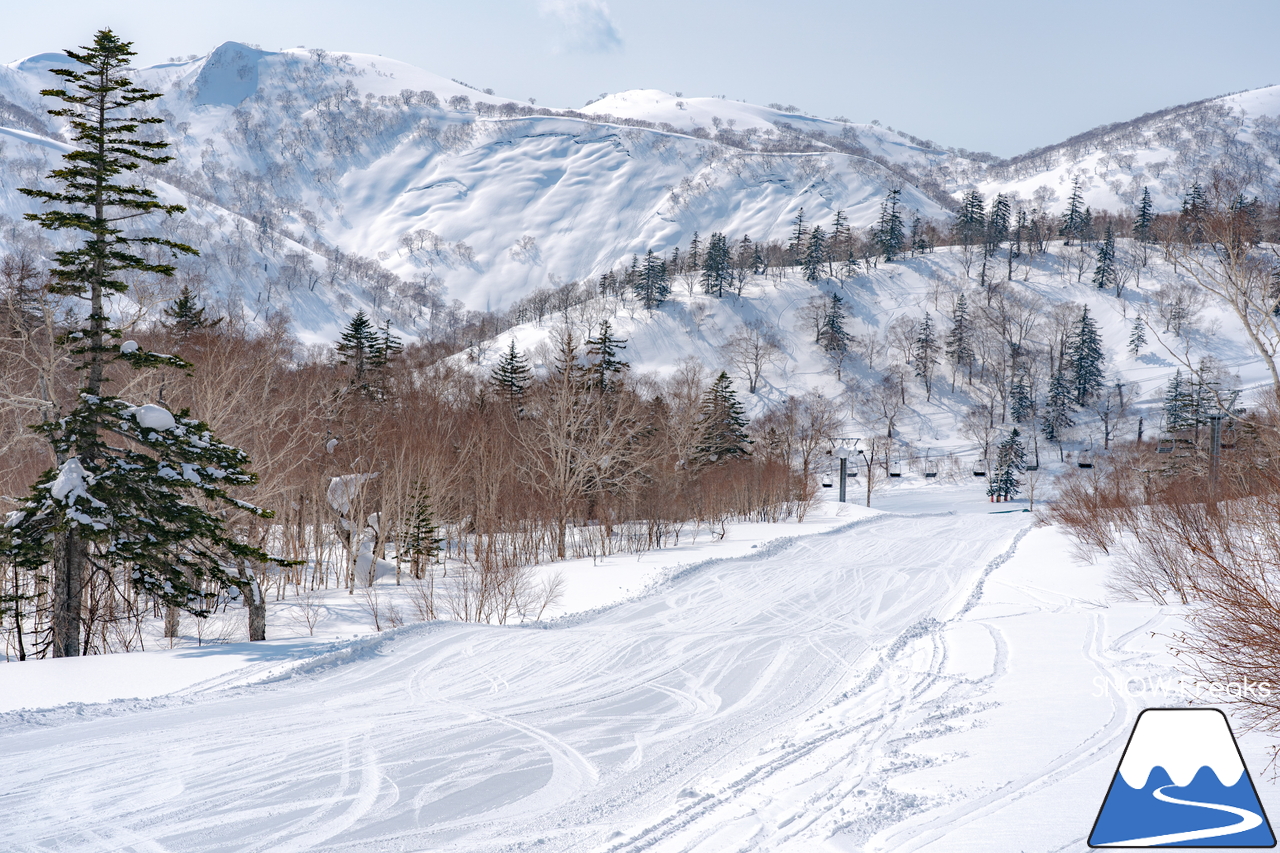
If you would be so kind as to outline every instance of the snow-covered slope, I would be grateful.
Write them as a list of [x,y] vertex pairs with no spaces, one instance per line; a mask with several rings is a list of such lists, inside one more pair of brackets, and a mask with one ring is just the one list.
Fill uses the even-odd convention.
[[[1177,609],[1130,602],[1101,607],[1105,567],[1074,565],[1060,530],[1034,527],[1030,514],[990,514],[977,485],[921,486],[902,485],[886,514],[857,510],[840,529],[772,543],[741,557],[684,567],[657,589],[601,611],[537,629],[434,622],[345,642],[294,641],[121,656],[120,661],[183,689],[172,695],[92,704],[98,685],[77,685],[77,660],[46,660],[0,667],[0,684],[12,688],[31,670],[63,688],[58,707],[0,714],[0,767],[9,781],[0,844],[7,850],[522,851],[904,851],[1081,850],[1137,712],[1145,705],[1181,705],[1188,699],[1160,639],[1182,625]],[[1265,739],[1247,734],[1240,741],[1254,770],[1265,764]],[[211,680],[195,685],[172,665],[184,657]],[[1276,811],[1276,785],[1257,780],[1261,801]]]
[[[937,201],[916,190],[892,162],[872,159],[852,141],[840,144],[860,153],[843,153],[807,137],[763,151],[744,150],[684,133],[575,114],[529,115],[531,109],[382,57],[295,50],[271,53],[229,42],[202,59],[139,69],[140,82],[166,95],[154,106],[172,140],[175,161],[156,176],[194,211],[180,236],[199,247],[213,263],[193,261],[215,293],[239,288],[252,311],[287,307],[299,328],[330,340],[353,302],[405,322],[429,294],[441,291],[473,308],[500,309],[539,287],[595,277],[635,254],[685,245],[695,230],[780,240],[801,207],[813,221],[826,221],[843,208],[856,226],[871,223],[887,190],[904,185],[904,207],[930,217],[946,215]],[[14,218],[31,207],[10,188],[35,182],[56,160],[38,91],[49,84],[48,68],[67,63],[48,53],[0,69],[0,98],[11,107],[1,115],[0,212]],[[334,260],[334,249],[364,259],[355,267]],[[915,150],[896,158],[901,163],[924,156]],[[839,123],[822,122],[825,131],[841,132]],[[406,245],[405,236],[433,234]],[[868,136],[878,150],[887,144]]]
[[1131,121],[1098,128],[1056,145],[1034,151],[990,167],[969,169],[967,178],[989,195],[998,192],[1018,193],[1025,200],[1037,199],[1047,210],[1060,211],[1068,199],[1074,179],[1082,182],[1085,203],[1096,209],[1118,210],[1135,205],[1147,187],[1158,210],[1177,210],[1189,187],[1197,181],[1203,186],[1225,179],[1225,185],[1275,205],[1280,177],[1280,86],[1272,86],[1159,111]]

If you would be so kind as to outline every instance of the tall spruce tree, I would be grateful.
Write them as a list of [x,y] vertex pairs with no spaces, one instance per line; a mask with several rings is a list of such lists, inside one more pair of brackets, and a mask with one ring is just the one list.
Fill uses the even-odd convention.
[[512,404],[518,404],[524,397],[532,382],[532,372],[524,355],[517,348],[513,337],[508,348],[490,374],[490,383],[501,398]]
[[828,260],[828,243],[825,231],[819,226],[815,226],[810,232],[802,263],[806,281],[815,281],[824,277]]
[[937,354],[940,348],[934,330],[930,314],[926,311],[913,346],[912,355],[912,361],[916,376],[921,378],[924,382],[926,390],[926,400],[931,400],[932,380],[935,366],[938,362]]
[[804,209],[800,207],[793,221],[794,228],[791,240],[788,244],[787,250],[793,264],[798,265],[802,263],[809,242],[808,237],[808,228],[805,222]]
[[1008,196],[1002,193],[997,195],[992,202],[986,223],[986,250],[988,255],[994,255],[1002,244],[1008,240],[1012,219],[1012,207]]
[[1167,384],[1163,404],[1165,428],[1169,433],[1192,429],[1199,423],[1199,409],[1194,388],[1184,378],[1179,367]]
[[1137,317],[1132,328],[1130,337],[1128,343],[1128,350],[1132,355],[1137,356],[1141,351],[1147,342],[1145,334],[1145,323],[1141,317]]
[[951,388],[954,392],[956,372],[962,369],[971,369],[976,356],[972,339],[972,331],[969,318],[967,298],[963,292],[957,298],[951,319],[952,326],[944,341],[944,352],[954,365]]
[[731,282],[732,272],[732,264],[731,253],[726,236],[721,233],[713,233],[709,239],[704,257],[701,281],[705,293],[723,297],[725,285]]
[[1138,206],[1133,228],[1133,235],[1136,240],[1145,243],[1152,242],[1153,238],[1152,230],[1154,223],[1154,214],[1152,201],[1148,187],[1144,186],[1142,196]]
[[1065,439],[1067,431],[1074,423],[1071,417],[1073,398],[1072,387],[1064,365],[1060,365],[1051,378],[1047,397],[1045,401],[1043,418],[1041,422],[1041,430],[1046,439],[1059,444]]
[[1103,385],[1104,377],[1102,365],[1105,358],[1100,333],[1086,306],[1075,326],[1068,347],[1067,358],[1072,370],[1073,384],[1073,395],[1075,403],[1082,406],[1088,403]]
[[827,353],[846,352],[850,336],[844,326],[845,316],[842,297],[834,293],[830,296],[824,317],[818,330],[817,341],[822,350]]
[[622,375],[629,365],[619,357],[619,351],[625,349],[626,340],[613,337],[611,325],[607,319],[600,323],[598,335],[594,338],[587,338],[587,348],[588,372],[591,378],[591,385],[594,389],[603,393],[613,392],[620,387]]
[[[163,204],[153,190],[126,177],[143,166],[169,163],[165,143],[142,137],[141,128],[163,120],[136,114],[139,106],[160,96],[134,84],[126,73],[134,52],[109,29],[97,31],[92,45],[66,53],[79,67],[51,70],[64,85],[41,93],[64,104],[49,113],[67,119],[73,148],[49,177],[60,188],[52,191],[24,188],[19,191],[51,208],[26,217],[46,230],[80,232],[80,243],[56,253],[50,292],[85,301],[89,311],[79,327],[61,338],[78,362],[84,380],[75,408],[34,428],[50,442],[56,465],[43,473],[0,532],[4,561],[49,577],[50,613],[49,653],[56,657],[80,655],[88,645],[82,606],[89,574],[102,574],[119,587],[129,587],[149,601],[202,615],[208,612],[207,595],[223,591],[261,608],[263,601],[253,566],[272,560],[265,551],[244,543],[231,529],[239,515],[270,517],[269,512],[232,498],[228,490],[257,482],[245,453],[218,440],[203,422],[152,404],[136,405],[105,393],[107,364],[121,361],[136,370],[159,367],[191,368],[180,359],[113,344],[122,336],[106,312],[106,297],[129,292],[126,276],[136,272],[171,277],[175,267],[143,258],[140,248],[194,255],[193,247],[139,231],[147,214],[177,215],[185,208]],[[251,608],[250,639],[263,639],[265,610]]]
[[1065,238],[1065,245],[1070,245],[1073,240],[1080,242],[1084,241],[1091,225],[1092,215],[1085,206],[1083,200],[1083,191],[1080,179],[1076,178],[1073,182],[1067,208],[1062,215],[1058,235]]
[[752,442],[747,433],[748,420],[742,405],[738,400],[728,373],[723,370],[703,398],[698,419],[699,439],[694,451],[694,463],[699,464],[719,463],[748,456]]
[[875,232],[875,240],[877,248],[886,262],[892,262],[904,253],[906,246],[906,238],[903,220],[899,208],[900,189],[891,189],[882,202],[880,213]]
[[1010,392],[1010,416],[1016,423],[1027,423],[1034,415],[1034,401],[1029,374],[1025,367],[1019,367],[1015,372],[1012,386]]
[[1015,427],[1007,437],[998,444],[995,470],[991,473],[987,493],[996,501],[1006,501],[1016,497],[1020,490],[1021,482],[1017,476],[1026,470],[1026,456],[1025,447],[1020,438],[1020,431]]
[[985,201],[980,191],[974,189],[965,193],[955,220],[955,229],[957,238],[962,245],[971,246],[984,242],[986,229]]
[[662,304],[670,296],[670,287],[667,266],[661,257],[649,249],[639,272],[634,290],[635,294],[645,309],[652,310]]
[[1112,227],[1108,224],[1103,242],[1099,247],[1092,282],[1100,290],[1108,289],[1116,285],[1117,277],[1115,266],[1116,261],[1115,250],[1115,240]]
[[1191,242],[1202,242],[1204,237],[1204,228],[1209,212],[1208,201],[1203,188],[1198,182],[1193,182],[1183,200],[1179,218],[1179,223],[1185,238]]
[[410,570],[413,577],[420,580],[425,576],[424,564],[437,559],[444,539],[439,535],[439,526],[435,518],[428,491],[424,483],[416,482],[413,486],[406,513],[400,527],[402,531],[397,556],[410,558]]
[[171,306],[165,308],[163,312],[169,320],[167,324],[179,342],[185,341],[191,334],[201,329],[211,328],[221,323],[224,318],[209,319],[205,317],[205,308],[200,306],[188,285],[184,284],[178,297]]

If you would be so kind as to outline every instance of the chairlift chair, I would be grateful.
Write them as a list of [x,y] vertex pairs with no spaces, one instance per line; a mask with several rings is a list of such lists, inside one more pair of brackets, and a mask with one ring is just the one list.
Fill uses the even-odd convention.
[[976,477],[986,477],[987,473],[987,467],[985,459],[980,459],[975,462],[973,468],[973,475]]
[[902,475],[902,467],[900,462],[895,462],[890,465],[888,476],[895,478],[900,478]]
[[822,479],[822,486],[825,488],[831,488],[833,485],[833,479],[829,471],[824,473]]
[[1175,445],[1175,439],[1171,436],[1159,438],[1156,449],[1156,452],[1162,454],[1170,454],[1173,452]]
[[1091,450],[1082,450],[1077,457],[1077,467],[1083,469],[1089,469],[1093,468],[1093,454]]
[[1039,465],[1034,463],[1025,465],[1023,470],[1027,472],[1035,472],[1039,470]]

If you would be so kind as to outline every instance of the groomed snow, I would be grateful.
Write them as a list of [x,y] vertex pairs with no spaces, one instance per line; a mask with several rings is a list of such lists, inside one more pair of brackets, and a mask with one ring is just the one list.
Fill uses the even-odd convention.
[[[0,715],[0,770],[10,780],[0,844],[4,849],[181,850],[716,851],[733,850],[948,851],[1081,850],[1139,708],[1185,702],[1170,692],[1177,673],[1161,639],[1181,623],[1175,608],[1106,603],[1105,567],[1074,564],[1062,532],[1018,511],[994,513],[974,483],[934,484],[908,478],[881,493],[887,513],[826,504],[816,529],[769,544],[737,542],[733,555],[666,572],[651,591],[547,625],[520,628],[435,622],[347,640],[283,641],[115,657],[116,677],[83,680],[84,661],[44,661],[0,667],[0,697],[24,691],[61,704],[115,697],[108,705],[61,705]],[[125,680],[132,665],[151,674],[132,701],[101,683]],[[1248,734],[1240,739],[1251,767],[1262,767],[1264,739]],[[1276,802],[1275,785],[1259,783],[1264,805]],[[161,697],[155,683],[182,691]]]

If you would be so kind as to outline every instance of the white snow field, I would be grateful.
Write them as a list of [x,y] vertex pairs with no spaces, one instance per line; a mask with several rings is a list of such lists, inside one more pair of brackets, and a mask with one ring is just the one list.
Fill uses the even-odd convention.
[[[547,626],[517,627],[429,622],[344,642],[289,641],[118,656],[165,682],[164,663],[177,654],[214,677],[165,696],[0,714],[0,849],[15,851],[639,851],[1081,851],[1139,708],[1186,703],[1171,687],[1176,676],[1162,638],[1180,625],[1176,610],[1144,604],[1104,604],[1104,568],[1072,562],[1064,535],[1021,511],[993,513],[974,484],[903,487],[883,501],[893,512],[845,508],[855,519],[831,530],[781,539],[741,556],[702,562],[643,595]],[[11,672],[38,673],[75,696],[79,661],[37,661],[0,669],[0,692],[13,708]],[[1275,784],[1259,779],[1266,739],[1247,735],[1241,741],[1265,805],[1280,806]]]

